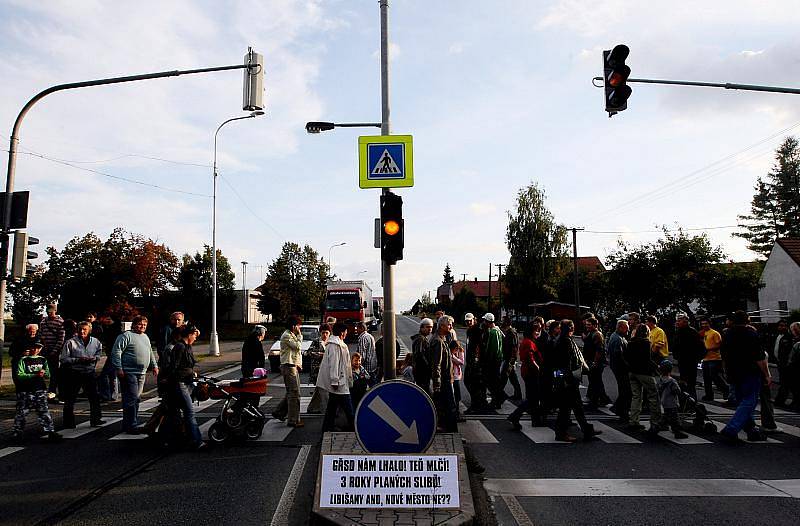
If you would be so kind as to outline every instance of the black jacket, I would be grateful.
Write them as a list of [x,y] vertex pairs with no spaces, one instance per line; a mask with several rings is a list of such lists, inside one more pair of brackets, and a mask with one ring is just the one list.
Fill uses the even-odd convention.
[[706,351],[702,336],[691,326],[677,328],[674,334],[672,342],[670,344],[670,350],[681,366],[685,367],[687,365],[692,364],[696,365],[705,355]]
[[254,334],[250,334],[244,341],[242,349],[242,357],[241,368],[243,377],[248,377],[252,375],[255,368],[264,368],[266,363],[264,351],[262,343]]
[[196,363],[191,346],[180,340],[169,352],[172,354],[171,365],[171,369],[168,374],[170,379],[174,381],[179,381],[187,383],[191,381],[194,377],[194,367]]
[[634,336],[628,343],[627,347],[623,350],[623,357],[629,368],[629,371],[634,374],[649,375],[655,374],[657,367],[651,358],[650,342],[648,338],[644,337]]

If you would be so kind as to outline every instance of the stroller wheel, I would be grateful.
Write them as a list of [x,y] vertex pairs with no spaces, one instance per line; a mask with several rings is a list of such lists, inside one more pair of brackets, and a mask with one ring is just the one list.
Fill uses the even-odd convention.
[[717,433],[718,430],[716,426],[713,422],[706,422],[704,425],[704,431],[708,433]]
[[221,422],[216,422],[208,429],[208,436],[210,440],[215,443],[222,443],[226,441],[230,435],[229,430],[225,424]]
[[260,419],[256,419],[248,423],[245,427],[245,434],[248,440],[255,440],[259,438],[262,434],[265,421]]
[[234,429],[240,427],[243,423],[242,413],[239,411],[232,411],[224,416],[225,422],[230,428]]

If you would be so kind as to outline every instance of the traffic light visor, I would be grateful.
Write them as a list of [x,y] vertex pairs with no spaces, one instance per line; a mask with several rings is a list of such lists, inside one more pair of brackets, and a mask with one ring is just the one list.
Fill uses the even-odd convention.
[[394,236],[400,231],[400,227],[397,221],[390,220],[385,222],[383,226],[384,230],[387,235]]

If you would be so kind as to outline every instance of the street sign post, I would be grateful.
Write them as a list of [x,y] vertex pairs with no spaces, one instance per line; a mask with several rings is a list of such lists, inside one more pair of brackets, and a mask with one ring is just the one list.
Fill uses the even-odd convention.
[[380,136],[359,136],[359,185],[361,189],[372,188],[383,188],[412,187],[414,183],[413,174],[413,139],[411,135],[384,135]]
[[374,454],[394,453],[401,454],[417,454],[425,452],[431,445],[437,426],[436,410],[431,399],[418,385],[402,380],[389,380],[377,385],[368,391],[360,402],[355,415],[355,429],[357,438],[366,452]]

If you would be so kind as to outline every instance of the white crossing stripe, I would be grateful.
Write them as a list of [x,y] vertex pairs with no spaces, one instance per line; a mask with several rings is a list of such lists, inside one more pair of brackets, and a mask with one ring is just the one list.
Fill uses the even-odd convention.
[[711,444],[712,442],[704,439],[700,437],[686,433],[688,437],[684,439],[675,438],[671,431],[661,431],[657,434],[662,438],[679,445],[688,445]]
[[[159,404],[160,400],[159,395],[151,398],[141,401],[139,407],[139,412],[146,412],[151,410],[155,408]],[[116,412],[122,412],[122,408],[118,408]]]
[[776,424],[781,431],[780,432],[796,437],[800,437],[800,428],[790,425],[779,422],[776,422]]
[[498,443],[498,441],[490,431],[478,420],[469,420],[469,421],[457,424],[459,431],[468,443]]
[[262,435],[255,441],[262,442],[279,442],[284,440],[294,429],[293,427],[289,427],[285,422],[277,419],[270,419],[265,424]]
[[210,427],[216,422],[216,418],[213,418],[208,420],[201,425],[199,427],[200,432],[201,436],[206,437],[207,439],[207,434]]
[[0,448],[0,458],[7,456],[22,450],[26,448],[19,446],[13,446],[11,447]]
[[195,414],[196,414],[214,405],[223,401],[219,399],[208,399],[194,406],[194,410]]
[[83,422],[79,424],[73,429],[65,429],[58,431],[64,439],[74,439],[92,432],[104,427],[114,424],[122,420],[121,418],[111,418],[104,421],[103,425],[96,427],[91,427],[90,421]]
[[122,433],[115,435],[108,440],[143,440],[148,438],[148,435],[145,433],[133,434],[129,434],[126,432],[122,432]]
[[729,416],[734,414],[735,410],[730,408],[722,407],[710,404],[704,404],[707,410],[708,414],[714,415],[718,415]]
[[274,397],[270,396],[266,396],[262,398],[260,403],[259,406],[260,408],[266,406],[266,404]]
[[640,444],[640,441],[618,430],[596,420],[590,420],[589,423],[598,431],[602,431],[602,434],[598,435],[597,438],[605,443],[622,444]]
[[300,399],[300,412],[301,414],[305,414],[308,412],[308,408],[312,398],[311,396],[301,396]]
[[509,495],[531,497],[717,497],[769,497],[800,498],[800,479],[778,480],[728,479],[550,479],[488,479],[483,484],[490,496]]
[[602,406],[598,408],[599,411],[605,414],[613,416],[616,416],[616,412],[615,414],[610,408],[603,406]]
[[547,427],[535,427],[523,425],[522,429],[522,433],[526,435],[529,439],[535,443],[562,444],[567,444],[568,442],[559,441],[555,440],[555,434],[553,430]]
[[[753,444],[779,444],[783,442],[776,440],[772,438],[767,437],[767,440],[763,441],[751,441],[747,440],[747,433],[743,430],[738,433],[738,438],[748,443]],[[711,420],[714,422],[721,425],[724,428],[727,424],[726,422],[719,420]]]

